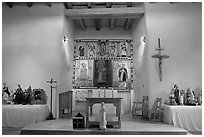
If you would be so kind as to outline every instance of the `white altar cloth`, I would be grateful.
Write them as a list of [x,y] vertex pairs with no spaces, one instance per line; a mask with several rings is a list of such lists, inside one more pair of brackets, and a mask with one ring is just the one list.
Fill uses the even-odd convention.
[[49,115],[49,107],[46,105],[2,105],[2,127],[24,127],[24,126],[32,124],[38,122],[46,120],[46,119]]
[[164,122],[170,124],[172,124],[176,126],[180,127],[189,131],[196,132],[202,132],[202,106],[174,106],[164,105]]

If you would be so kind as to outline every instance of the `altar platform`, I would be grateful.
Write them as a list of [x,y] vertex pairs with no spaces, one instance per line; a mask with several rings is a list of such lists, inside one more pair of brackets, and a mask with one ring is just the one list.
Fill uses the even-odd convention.
[[107,130],[103,131],[96,127],[91,128],[77,129],[73,129],[72,120],[73,119],[59,119],[46,121],[33,124],[25,127],[21,129],[21,134],[26,135],[187,135],[188,131],[178,127],[160,122],[155,122],[144,120],[138,117],[137,119],[132,119],[130,114],[124,114],[122,115],[121,116],[121,128],[107,128]]

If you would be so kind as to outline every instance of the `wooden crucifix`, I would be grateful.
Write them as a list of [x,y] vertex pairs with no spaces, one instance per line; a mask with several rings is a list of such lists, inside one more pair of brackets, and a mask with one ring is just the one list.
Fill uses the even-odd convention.
[[160,38],[158,38],[158,47],[160,47],[156,49],[158,52],[158,54],[152,55],[152,58],[158,58],[159,62],[159,78],[161,82],[162,80],[162,68],[161,63],[162,65],[162,59],[166,59],[170,57],[169,56],[161,53],[161,51],[164,51],[164,48],[161,48],[160,45]]
[[52,113],[52,89],[55,88],[57,88],[53,86],[53,83],[57,83],[57,81],[54,81],[51,77],[51,80],[46,82],[52,84],[50,86],[51,90],[51,94],[50,107],[50,113],[48,119],[48,120],[52,120],[55,119]]

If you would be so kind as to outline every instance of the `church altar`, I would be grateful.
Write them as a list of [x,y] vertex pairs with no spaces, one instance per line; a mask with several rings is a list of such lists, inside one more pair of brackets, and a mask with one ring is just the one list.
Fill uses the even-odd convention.
[[49,109],[48,105],[2,105],[2,127],[24,127],[31,124],[43,121],[48,117],[49,113]]
[[[118,120],[116,121],[107,121],[108,124],[114,125],[118,125],[118,128],[121,128],[121,121],[120,117],[121,111],[121,99],[123,98],[86,98],[86,127],[88,128],[91,124],[95,123],[95,121],[91,121],[89,120],[89,116],[92,116],[92,109],[94,104],[98,103],[102,103],[102,102],[106,103],[110,103],[114,105],[115,107],[116,105],[116,115],[118,118]],[[90,112],[88,111],[90,110]],[[90,106],[90,109],[89,108]]]
[[202,132],[202,106],[173,106],[165,105],[163,106],[164,110],[164,122],[170,124],[172,124],[178,127],[180,127],[189,131],[194,132]]

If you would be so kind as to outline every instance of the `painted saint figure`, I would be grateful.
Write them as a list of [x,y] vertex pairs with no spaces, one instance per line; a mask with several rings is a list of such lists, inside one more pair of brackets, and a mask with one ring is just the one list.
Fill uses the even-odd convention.
[[110,52],[109,50],[110,57],[115,57],[116,50],[116,46],[114,42],[112,42],[110,48]]
[[105,42],[101,42],[101,44],[99,48],[101,49],[99,49],[99,53],[101,56],[105,56],[106,54],[106,46]]
[[126,81],[128,77],[127,70],[125,67],[125,64],[122,64],[122,66],[119,70],[119,81]]
[[95,45],[94,44],[90,44],[89,47],[89,57],[95,57],[95,51],[96,53],[95,49]]
[[106,81],[106,73],[107,67],[106,69],[105,61],[104,60],[101,60],[97,61],[96,65],[98,72],[97,70],[98,74],[98,83],[105,83]]
[[82,63],[81,66],[81,73],[80,77],[81,75],[81,80],[86,80],[87,78],[87,68],[85,63]]
[[100,112],[99,125],[99,126],[101,130],[106,130],[106,126],[107,122],[106,119],[106,111],[104,102],[102,102],[101,105]]
[[83,45],[80,45],[79,50],[79,56],[83,57],[85,54],[85,50]]
[[121,50],[120,53],[121,57],[126,57],[127,55],[127,51],[126,44],[124,42],[121,46]]

